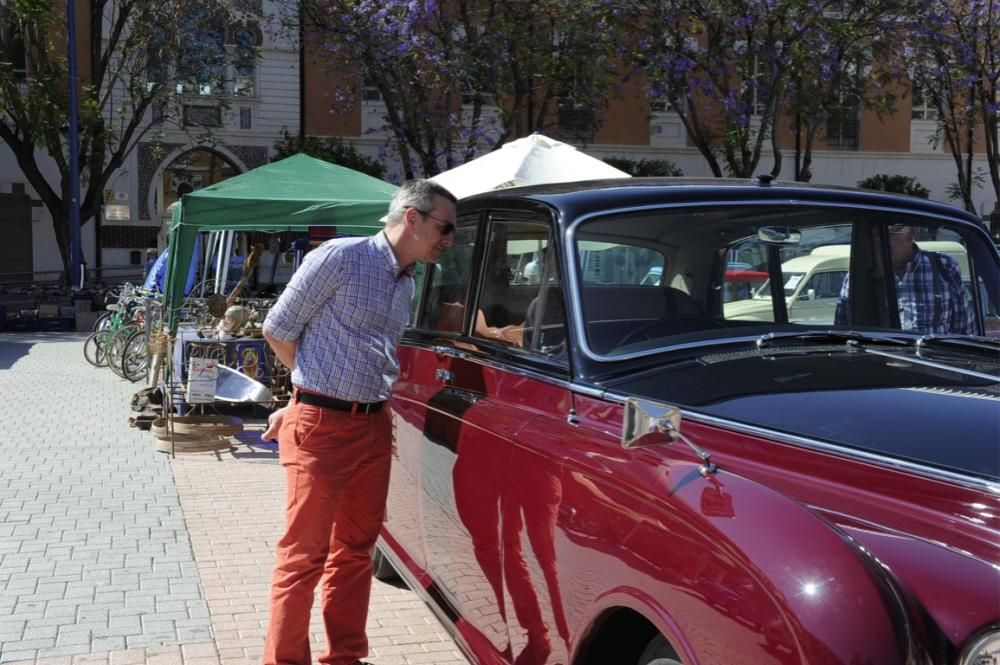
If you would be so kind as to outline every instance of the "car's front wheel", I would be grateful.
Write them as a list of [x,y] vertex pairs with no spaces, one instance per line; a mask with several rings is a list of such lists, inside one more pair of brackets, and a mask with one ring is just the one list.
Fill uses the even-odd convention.
[[683,665],[680,660],[676,652],[662,635],[657,635],[647,646],[638,659],[637,665]]
[[373,571],[373,578],[383,581],[388,581],[398,579],[399,575],[387,557],[382,552],[377,545],[372,551]]

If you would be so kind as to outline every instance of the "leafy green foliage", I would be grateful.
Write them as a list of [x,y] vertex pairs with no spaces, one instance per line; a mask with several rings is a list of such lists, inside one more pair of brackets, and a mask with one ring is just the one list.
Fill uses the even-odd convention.
[[858,187],[865,189],[905,194],[925,199],[929,198],[930,190],[919,183],[914,177],[895,174],[877,174],[857,182]]
[[623,157],[608,157],[602,161],[635,177],[674,177],[683,176],[683,172],[676,164],[669,160],[643,159],[635,160]]
[[379,179],[384,179],[386,170],[385,166],[374,159],[360,153],[352,146],[335,137],[322,138],[311,136],[303,138],[292,135],[285,129],[282,133],[282,139],[275,143],[276,160],[301,153],[361,172]]
[[[89,0],[77,14],[78,52],[78,143],[80,191],[80,220],[84,223],[100,212],[106,186],[138,144],[169,128],[189,131],[181,120],[185,99],[197,94],[199,105],[223,108],[226,104],[226,91],[222,86],[220,73],[226,68],[225,25],[239,18],[230,5],[233,0],[171,0],[167,2],[124,0]],[[69,111],[65,3],[53,0],[0,0],[0,140],[10,148],[22,173],[50,213],[64,266],[69,267],[70,206],[67,197],[71,178],[68,127]],[[46,177],[49,158],[55,165],[60,181],[53,183]],[[188,74],[177,81],[181,68]],[[198,129],[208,138],[210,129]]]

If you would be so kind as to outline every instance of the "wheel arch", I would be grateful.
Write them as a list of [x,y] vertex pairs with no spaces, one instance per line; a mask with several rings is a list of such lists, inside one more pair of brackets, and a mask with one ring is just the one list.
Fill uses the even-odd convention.
[[695,663],[689,650],[683,647],[686,643],[676,624],[665,609],[658,606],[652,598],[638,589],[619,589],[604,596],[581,634],[571,660],[572,665],[599,665],[610,662],[621,663],[625,665],[636,662],[650,641],[658,635],[662,635],[679,656],[687,663]]

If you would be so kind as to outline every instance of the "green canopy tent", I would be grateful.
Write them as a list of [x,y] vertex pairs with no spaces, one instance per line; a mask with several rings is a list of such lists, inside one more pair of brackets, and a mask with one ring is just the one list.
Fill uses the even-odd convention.
[[174,208],[169,234],[169,258],[164,286],[164,303],[170,329],[176,330],[179,309],[183,301],[185,280],[192,257],[196,236],[199,231],[306,231],[311,226],[336,226],[338,232],[356,235],[370,235],[384,228],[380,218],[386,213],[389,201],[397,189],[394,185],[353,170],[299,154],[258,168],[184,196],[180,205]]

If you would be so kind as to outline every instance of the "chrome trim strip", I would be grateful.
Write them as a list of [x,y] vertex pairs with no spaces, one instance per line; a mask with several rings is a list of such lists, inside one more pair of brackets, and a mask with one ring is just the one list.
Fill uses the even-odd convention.
[[571,390],[573,385],[569,379],[560,379],[539,371],[534,371],[487,358],[482,357],[456,347],[442,345],[440,341],[434,342],[427,342],[403,339],[402,344],[408,346],[425,350],[432,353],[476,363],[485,366],[506,371],[521,377],[534,379],[567,390]]
[[[816,450],[841,457],[888,467],[916,474],[932,480],[944,481],[972,489],[989,492],[1000,497],[1000,482],[994,482],[911,462],[810,438],[761,427],[685,409],[681,409],[682,417],[701,424],[716,426],[740,433],[770,439],[778,442],[812,450]],[[627,397],[619,393],[606,392],[603,397],[607,400],[624,404]]]
[[607,391],[590,385],[578,383],[571,383],[570,388],[574,393],[597,399],[607,399]]
[[967,376],[989,380],[995,382],[1000,382],[1000,376],[988,374],[949,365],[925,359],[918,356],[914,356],[902,355],[890,352],[865,348],[864,351],[871,354],[890,358],[919,365],[926,366]]
[[1000,342],[993,338],[978,336],[962,336],[947,334],[926,334],[917,339],[916,344],[917,349],[921,350],[926,347],[930,350],[934,348],[929,345],[935,341],[940,340],[947,343],[936,348],[947,349],[953,345],[960,349],[967,348],[990,351],[1000,353]]
[[578,332],[576,340],[583,353],[588,359],[598,362],[614,362],[661,353],[665,349],[683,349],[689,345],[665,346],[652,350],[612,356],[598,354],[590,348],[585,331],[582,307],[580,273],[575,243],[575,237],[578,227],[593,218],[621,214],[659,210],[663,211],[696,207],[707,208],[744,206],[761,207],[787,205],[796,207],[841,208],[918,216],[954,223],[966,223],[966,221],[946,214],[878,204],[866,204],[861,202],[843,203],[824,201],[815,201],[792,197],[761,200],[698,201],[671,202],[614,208],[584,214],[575,219],[566,230],[566,257],[569,270],[563,281],[568,286],[573,322]]

